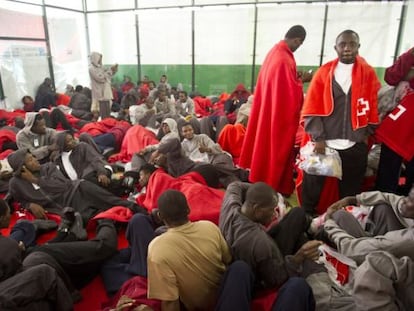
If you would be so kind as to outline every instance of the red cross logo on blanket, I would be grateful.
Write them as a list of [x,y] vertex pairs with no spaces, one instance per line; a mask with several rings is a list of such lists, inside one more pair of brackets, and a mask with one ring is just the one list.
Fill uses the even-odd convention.
[[400,104],[397,106],[398,110],[397,112],[396,109],[391,113],[388,115],[392,120],[396,121],[407,109],[403,106]]
[[367,114],[367,110],[368,112],[370,110],[369,103],[366,99],[365,101],[364,98],[359,98],[357,101],[357,116],[363,116]]

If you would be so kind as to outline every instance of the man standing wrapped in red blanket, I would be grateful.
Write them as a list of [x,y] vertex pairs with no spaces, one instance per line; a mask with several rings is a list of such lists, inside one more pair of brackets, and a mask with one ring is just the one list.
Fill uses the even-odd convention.
[[283,39],[270,50],[263,63],[258,76],[251,113],[248,123],[246,133],[241,152],[239,165],[244,168],[251,168],[249,181],[254,182],[263,181],[275,190],[285,195],[290,195],[294,189],[293,175],[294,159],[294,148],[295,136],[298,128],[303,98],[302,81],[310,80],[310,74],[298,74],[293,54],[304,42],[306,35],[305,29],[300,24],[290,28]]
[[[374,70],[358,53],[360,42],[358,34],[351,30],[346,30],[337,35],[335,48],[338,58],[323,65],[316,73],[307,92],[302,113],[306,132],[315,143],[315,153],[324,154],[326,147],[337,150],[341,158],[343,175],[338,183],[340,199],[341,198],[359,193],[366,169],[368,149],[367,143],[369,135],[373,133],[374,127],[379,123],[377,107],[377,94],[380,84]],[[320,195],[325,183],[325,176],[310,175],[304,172],[302,188],[302,205],[309,214],[313,214],[320,200]]]

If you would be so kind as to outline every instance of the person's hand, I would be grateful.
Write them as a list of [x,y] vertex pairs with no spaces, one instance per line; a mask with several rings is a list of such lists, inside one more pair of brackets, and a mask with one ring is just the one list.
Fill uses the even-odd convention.
[[307,71],[298,71],[297,74],[297,78],[301,80],[304,83],[310,82],[312,79],[313,75],[313,71],[311,70]]
[[54,144],[48,145],[48,148],[49,152],[58,151],[59,149],[58,145],[56,143],[52,143]]
[[121,299],[119,299],[115,309],[112,310],[116,311],[121,311],[134,305],[135,301],[134,299],[127,297],[129,296],[124,295],[119,298]]
[[319,246],[323,244],[321,241],[316,240],[312,240],[305,243],[296,253],[293,257],[293,259],[297,264],[301,264],[305,259],[316,260],[318,259],[320,255],[319,250],[318,251]]
[[211,151],[212,150],[205,145],[204,144],[200,144],[199,149],[200,152],[203,153],[210,153]]
[[325,219],[330,219],[335,212],[347,206],[357,204],[356,199],[356,197],[348,196],[336,202],[329,206],[326,212]]
[[7,180],[11,178],[13,174],[13,172],[9,171],[2,171],[0,174],[0,179],[3,180]]
[[142,156],[146,154],[148,152],[147,148],[143,148],[142,150],[138,152],[138,155]]
[[111,181],[105,174],[102,174],[97,177],[99,178],[97,178],[99,183],[105,187],[109,186],[109,185]]
[[43,209],[43,207],[35,203],[31,203],[29,206],[29,209],[32,213],[37,219],[47,219],[47,211]]
[[31,183],[37,183],[37,178],[33,175],[31,171],[29,170],[24,166],[22,166],[21,173],[21,178]]
[[315,142],[314,152],[316,152],[318,154],[325,154],[326,142],[324,141],[318,141],[320,142]]

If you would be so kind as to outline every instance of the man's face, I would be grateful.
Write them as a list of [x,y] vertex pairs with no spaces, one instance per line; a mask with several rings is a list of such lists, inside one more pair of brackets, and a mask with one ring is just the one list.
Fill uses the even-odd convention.
[[139,173],[139,184],[142,188],[143,187],[147,186],[149,179],[151,175],[151,173],[141,170]]
[[46,127],[45,120],[43,118],[36,121],[35,122],[31,129],[32,132],[36,134],[42,135],[46,134]]
[[153,99],[148,97],[145,102],[145,104],[148,109],[152,109],[154,106],[154,101]]
[[6,211],[5,215],[1,216],[0,219],[0,228],[8,228],[10,224],[10,219],[11,217],[9,208],[7,208]]
[[38,161],[32,154],[28,153],[27,153],[25,157],[25,161],[24,165],[31,173],[40,171],[40,165]]
[[72,135],[68,134],[65,137],[64,147],[64,151],[67,151],[65,152],[72,150],[77,146],[76,141],[73,137]]
[[294,44],[293,45],[291,51],[294,52],[302,45],[305,39],[306,38],[295,38],[293,41]]
[[408,196],[405,198],[403,200],[401,207],[401,209],[405,217],[412,218],[414,218],[414,186],[413,186],[410,191]]
[[186,125],[182,127],[182,136],[187,139],[190,140],[194,137],[194,131],[192,126],[190,125]]
[[162,123],[162,129],[164,134],[166,134],[170,132],[171,131],[168,124],[166,123]]
[[360,46],[358,38],[355,34],[351,33],[345,33],[338,37],[338,38],[335,45],[335,49],[337,53],[339,59],[342,63],[347,64],[351,64],[355,62],[355,59],[358,54],[359,48]]
[[158,95],[159,102],[160,101],[164,101],[165,97],[165,91],[160,91]]
[[31,97],[27,97],[23,100],[23,104],[26,105],[30,105],[34,103],[33,99]]
[[187,96],[183,93],[179,93],[179,101],[183,103],[187,101]]
[[266,226],[271,223],[275,216],[275,207],[274,205],[270,205],[268,206],[260,207],[256,207],[255,210],[255,216],[256,222],[257,222],[265,226]]

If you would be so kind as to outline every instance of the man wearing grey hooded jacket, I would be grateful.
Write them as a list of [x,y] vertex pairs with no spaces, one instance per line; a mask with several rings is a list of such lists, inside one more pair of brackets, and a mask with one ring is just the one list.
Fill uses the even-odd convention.
[[90,60],[89,73],[91,81],[92,101],[91,111],[96,115],[99,111],[101,118],[108,116],[110,110],[112,98],[111,79],[113,75],[117,72],[118,66],[117,63],[109,68],[103,67],[102,62],[102,54],[96,52],[92,52],[90,56]]

